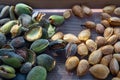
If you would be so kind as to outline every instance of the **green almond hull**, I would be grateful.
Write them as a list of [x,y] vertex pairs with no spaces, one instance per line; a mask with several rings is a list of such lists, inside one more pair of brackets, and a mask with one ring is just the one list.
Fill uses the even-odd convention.
[[45,67],[47,71],[51,71],[55,66],[55,60],[50,56],[46,54],[42,54],[38,56],[37,59],[37,63],[40,67],[41,66]]
[[37,66],[33,68],[32,69],[28,74],[26,80],[46,80],[47,74],[47,72],[45,68],[40,66]]

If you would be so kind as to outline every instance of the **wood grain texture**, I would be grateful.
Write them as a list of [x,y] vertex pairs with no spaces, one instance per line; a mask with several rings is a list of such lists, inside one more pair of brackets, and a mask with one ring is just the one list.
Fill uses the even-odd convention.
[[118,6],[120,6],[120,0],[0,0],[0,4],[7,4],[11,5],[11,4],[15,5],[17,3],[22,2],[28,4],[34,8],[49,9],[59,9],[57,8],[61,9],[70,8],[73,6],[71,5],[80,4],[84,4],[90,6],[92,8],[101,8],[105,6],[105,5],[114,4]]

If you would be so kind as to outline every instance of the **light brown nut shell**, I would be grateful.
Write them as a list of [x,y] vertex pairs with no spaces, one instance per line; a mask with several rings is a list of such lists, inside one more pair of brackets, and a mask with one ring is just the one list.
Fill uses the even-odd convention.
[[120,80],[120,78],[118,77],[113,77],[112,80]]
[[110,18],[111,16],[107,13],[101,13],[101,16],[102,20],[106,20]]
[[52,36],[51,40],[55,40],[62,39],[64,35],[62,32],[58,32],[56,33]]
[[88,55],[88,50],[87,46],[83,43],[82,43],[78,45],[77,49],[77,53],[82,56],[84,56]]
[[110,27],[110,25],[108,21],[109,20],[102,20],[101,23],[104,27]]
[[65,18],[66,19],[70,18],[72,14],[72,10],[70,9],[66,10],[63,12],[64,19]]
[[68,33],[69,34],[65,34],[63,38],[63,40],[65,40],[67,42],[80,43],[80,41],[74,34]]
[[119,40],[120,40],[120,28],[118,27],[114,27],[114,34],[117,35]]
[[81,18],[84,16],[83,13],[82,7],[79,5],[74,5],[72,8],[72,10],[73,14]]
[[118,38],[118,36],[117,35],[113,35],[107,40],[107,44],[111,44],[111,45],[117,42]]
[[119,53],[120,51],[120,41],[119,41],[115,43],[114,48],[116,53]]
[[107,39],[113,35],[113,28],[111,27],[107,27],[104,32],[104,37]]
[[100,48],[102,52],[104,55],[111,54],[113,53],[114,49],[115,48],[111,45],[106,45]]
[[113,57],[117,59],[118,62],[120,62],[120,54],[118,53],[114,54],[113,53]]
[[97,36],[95,40],[96,43],[98,47],[104,46],[106,44],[107,40],[102,36]]
[[108,67],[102,64],[97,64],[93,66],[89,69],[89,70],[91,74],[95,77],[99,79],[104,79],[108,77],[106,76],[108,76],[110,72]]
[[120,27],[120,18],[118,17],[112,17],[108,19],[108,21],[112,27]]
[[80,61],[77,68],[77,76],[82,76],[86,74],[89,69],[89,64],[87,60],[83,59],[81,60]]
[[93,14],[92,10],[87,6],[83,5],[82,6],[83,13],[87,15],[88,16],[92,15]]
[[97,51],[93,51],[90,55],[88,59],[89,64],[95,65],[95,64],[99,63],[102,57],[102,54],[101,50],[95,50]]
[[117,75],[118,78],[120,78],[120,70]]
[[104,33],[105,27],[101,24],[97,23],[99,24],[96,24],[96,32],[102,34]]
[[68,57],[68,58],[65,63],[65,67],[67,71],[70,71],[76,68],[79,63],[79,58],[76,56],[71,56],[73,57]]
[[119,66],[118,62],[116,58],[112,58],[111,62],[110,60],[110,65],[109,66],[110,70],[113,75],[117,75],[117,74],[119,71]]
[[85,27],[92,29],[96,27],[96,26],[95,22],[91,21],[87,21],[84,23]]
[[82,30],[78,35],[79,40],[84,41],[85,41],[89,39],[91,35],[91,33],[89,29],[84,29],[86,30]]
[[114,10],[114,14],[115,14],[119,16],[120,16],[120,7],[118,7]]
[[92,39],[88,39],[86,42],[86,45],[90,52],[91,51],[92,52],[96,50],[97,48],[97,46],[96,41],[95,43]]
[[111,14],[112,12],[113,14],[113,12],[116,7],[115,5],[107,5],[109,6],[105,6],[103,9],[103,12]]
[[100,63],[104,65],[108,66],[112,58],[112,54],[108,54],[110,55],[107,55],[102,58]]

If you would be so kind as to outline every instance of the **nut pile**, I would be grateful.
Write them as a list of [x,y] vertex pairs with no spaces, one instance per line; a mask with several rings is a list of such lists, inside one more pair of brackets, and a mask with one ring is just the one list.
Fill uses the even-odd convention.
[[[87,21],[81,26],[85,26],[87,29],[82,30],[78,35],[79,36],[76,36],[72,34],[66,34],[63,36],[63,40],[68,41],[66,42],[71,42],[75,44],[77,44],[77,48],[76,53],[80,55],[78,56],[73,55],[68,57],[65,63],[65,66],[67,71],[71,71],[76,70],[77,73],[75,74],[78,76],[84,76],[89,71],[95,78],[100,79],[106,79],[110,73],[114,76],[112,80],[120,80],[120,75],[119,77],[120,69],[119,63],[120,59],[120,20],[119,15],[120,11],[120,7],[116,7],[115,5],[108,5],[110,6],[106,6],[102,9],[103,11],[100,16],[101,16],[101,21],[100,23],[96,23],[92,21]],[[72,13],[81,19],[84,17],[82,16],[87,14],[85,13],[91,14],[92,12],[90,11],[93,11],[89,8],[85,10],[87,12],[84,12],[84,8],[83,7],[78,5],[74,5],[72,8]],[[100,34],[100,36],[97,36],[95,39],[95,40],[90,39],[91,33],[91,29],[95,29],[97,34]],[[89,58],[83,58],[87,56]],[[114,13],[114,16],[110,16],[113,15]],[[81,58],[81,59],[79,58],[80,56]],[[71,54],[73,54],[72,52]]]
[[[120,61],[120,28],[120,18],[118,17],[120,12],[120,8],[113,5],[107,6],[103,8],[103,13],[101,13],[101,23],[96,23],[92,21],[87,21],[83,24],[81,24],[81,25],[86,27],[87,29],[82,30],[76,37],[73,33],[64,34],[61,32],[56,32],[56,30],[57,26],[62,25],[66,19],[70,18],[72,14],[73,12],[73,14],[81,19],[85,17],[86,16],[91,16],[93,13],[91,9],[87,6],[83,5],[74,5],[72,8],[65,11],[62,16],[60,15],[52,15],[48,17],[50,18],[46,18],[46,14],[41,12],[33,12],[33,8],[23,3],[19,3],[14,6],[4,5],[0,5],[0,75],[3,79],[22,80],[46,80],[47,76],[47,73],[54,69],[56,62],[54,58],[46,53],[44,53],[48,51],[53,51],[58,55],[60,55],[60,53],[64,53],[64,55],[66,58],[65,66],[67,71],[71,71],[76,69],[77,76],[84,76],[89,71],[95,78],[100,79],[106,79],[110,73],[114,76],[113,80],[118,79],[120,79],[119,61]],[[90,39],[91,35],[91,29],[95,29],[97,33],[101,35],[102,36],[97,36],[95,40]],[[111,16],[111,14],[115,14],[115,17]],[[76,56],[76,52],[78,55],[80,56]],[[88,57],[87,59],[85,58],[84,60],[84,57]],[[82,59],[78,58],[81,57]]]

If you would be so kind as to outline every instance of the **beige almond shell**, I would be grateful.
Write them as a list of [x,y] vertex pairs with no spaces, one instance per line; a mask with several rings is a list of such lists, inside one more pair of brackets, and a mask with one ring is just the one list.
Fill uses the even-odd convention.
[[62,39],[64,35],[62,32],[58,32],[54,34],[51,39],[51,40],[55,41],[54,40]]
[[110,55],[106,55],[102,58],[100,63],[106,66],[108,66],[112,58],[112,54],[108,54]]
[[89,69],[89,70],[91,74],[95,77],[99,79],[103,79],[107,78],[110,72],[108,67],[102,64],[97,64],[93,66]]
[[84,56],[88,55],[88,50],[87,46],[83,43],[82,43],[78,45],[77,49],[77,53],[82,56]]
[[65,40],[67,42],[80,43],[80,41],[74,34],[68,33],[69,34],[65,34],[63,38],[63,40]]
[[113,75],[117,75],[119,71],[119,66],[118,62],[116,58],[112,58],[111,62],[110,60],[110,65],[109,66],[110,70]]
[[83,18],[84,14],[83,13],[82,7],[79,5],[74,5],[72,8],[72,10],[73,14],[81,18]]
[[92,10],[87,6],[83,5],[82,6],[83,13],[89,16],[93,14]]
[[118,78],[120,78],[120,70],[117,75]]
[[102,36],[97,36],[95,40],[96,43],[98,47],[104,46],[106,44],[107,40]]
[[94,65],[99,63],[102,57],[102,53],[101,50],[95,50],[97,51],[93,51],[90,55],[88,59],[89,64]]
[[74,69],[78,66],[79,62],[79,58],[76,56],[70,56],[72,57],[68,57],[65,63],[65,67],[67,71],[70,71]]
[[116,35],[112,35],[109,39],[108,37],[107,44],[111,44],[111,45],[116,43],[118,39],[118,36]]
[[84,23],[85,27],[92,29],[96,27],[96,26],[95,22],[91,21],[87,21]]
[[82,30],[78,35],[79,40],[81,41],[85,41],[89,39],[91,35],[90,29],[84,29],[86,30]]
[[106,20],[110,18],[111,16],[107,13],[101,13],[101,16],[102,20]]
[[116,53],[120,53],[120,41],[119,41],[115,43],[114,48]]
[[109,21],[107,20],[102,20],[101,23],[104,27],[110,27]]
[[109,22],[112,27],[119,27],[120,25],[120,18],[118,17],[112,17],[108,19]]
[[120,28],[118,27],[114,27],[114,34],[117,35],[119,40],[120,40]]
[[112,54],[114,50],[114,47],[111,45],[106,45],[100,48],[102,52],[102,54],[107,55],[108,54]]
[[100,34],[103,34],[105,29],[105,28],[102,24],[98,23],[97,25],[96,23],[96,32]]
[[64,19],[65,18],[66,19],[70,18],[72,14],[72,10],[70,9],[66,10],[63,12]]
[[81,60],[80,61],[77,68],[77,76],[82,76],[86,74],[89,69],[89,64],[87,60],[83,59]]
[[97,49],[97,45],[92,39],[89,39],[86,41],[86,45],[89,51],[93,52],[94,51]]
[[120,78],[118,77],[113,77],[112,80],[120,80]]
[[117,59],[118,62],[120,62],[120,54],[118,53],[114,54],[113,53],[113,57]]
[[105,6],[103,9],[103,12],[111,14],[112,12],[113,14],[113,12],[116,7],[115,5],[107,5],[109,6]]
[[120,7],[118,7],[114,10],[114,14],[115,14],[119,16],[120,16]]
[[113,28],[111,27],[107,27],[104,32],[104,37],[107,39],[113,35]]

